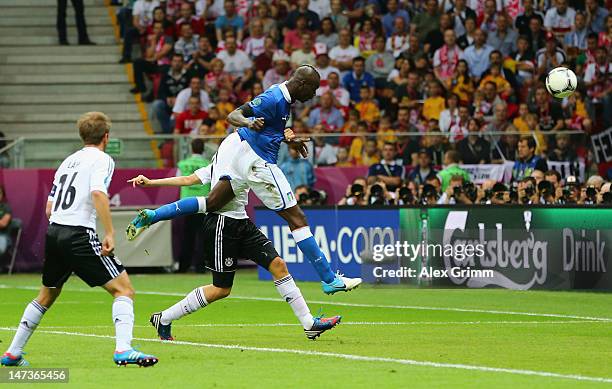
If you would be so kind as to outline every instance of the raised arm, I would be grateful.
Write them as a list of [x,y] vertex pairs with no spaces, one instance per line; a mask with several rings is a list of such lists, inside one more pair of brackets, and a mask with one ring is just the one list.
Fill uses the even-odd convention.
[[143,175],[140,175],[129,180],[127,182],[133,184],[133,187],[139,186],[144,187],[151,187],[174,186],[178,186],[178,187],[195,185],[202,183],[196,174],[192,174],[188,176],[171,177],[159,179],[150,179]]

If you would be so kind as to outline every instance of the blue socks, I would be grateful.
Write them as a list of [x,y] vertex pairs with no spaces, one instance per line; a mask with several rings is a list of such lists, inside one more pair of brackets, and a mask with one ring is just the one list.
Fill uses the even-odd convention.
[[292,231],[292,234],[299,248],[314,268],[319,275],[322,281],[329,284],[335,279],[335,275],[332,271],[326,257],[317,244],[308,226]]
[[153,224],[163,220],[169,220],[174,218],[180,216],[198,213],[200,210],[200,203],[196,197],[191,197],[183,199],[176,202],[164,205],[160,207],[153,211],[154,215],[151,219],[151,224]]

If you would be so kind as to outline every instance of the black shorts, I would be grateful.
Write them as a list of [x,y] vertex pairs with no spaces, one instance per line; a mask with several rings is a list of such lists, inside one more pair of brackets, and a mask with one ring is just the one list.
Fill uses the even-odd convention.
[[121,274],[125,270],[121,263],[114,255],[108,256],[101,256],[101,244],[95,231],[89,228],[77,226],[68,226],[56,224],[50,224],[47,230],[45,248],[45,259],[43,267],[42,284],[47,287],[61,287],[73,272],[91,287],[103,285]]
[[209,212],[204,219],[204,265],[213,272],[213,284],[218,287],[227,288],[232,287],[238,259],[249,259],[267,270],[274,259],[279,256],[272,243],[249,219],[235,219]]

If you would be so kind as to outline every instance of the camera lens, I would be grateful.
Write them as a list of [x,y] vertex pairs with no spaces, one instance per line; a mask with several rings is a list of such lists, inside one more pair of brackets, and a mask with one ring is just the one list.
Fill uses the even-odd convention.
[[371,187],[370,192],[372,196],[381,196],[383,191],[382,187],[380,185],[376,184]]
[[589,186],[586,190],[586,193],[587,197],[592,198],[596,196],[596,190],[593,186]]
[[363,185],[359,184],[355,184],[351,185],[351,194],[354,196],[359,196],[363,194],[364,190],[364,189]]

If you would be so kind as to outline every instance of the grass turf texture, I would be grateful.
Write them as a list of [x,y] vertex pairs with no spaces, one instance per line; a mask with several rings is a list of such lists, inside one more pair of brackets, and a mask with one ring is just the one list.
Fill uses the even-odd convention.
[[[70,385],[81,388],[129,385],[130,389],[142,387],[306,387],[331,385],[335,387],[497,387],[612,387],[612,295],[603,293],[511,291],[505,290],[434,290],[365,286],[353,292],[324,296],[316,283],[298,283],[314,314],[322,307],[326,315],[343,314],[343,323],[315,341],[308,341],[288,305],[281,300],[271,282],[259,282],[254,271],[239,271],[232,295],[174,323],[172,332],[179,344],[157,342],[154,330],[148,323],[150,313],[166,308],[198,285],[209,283],[210,275],[132,275],[131,279],[136,289],[134,345],[160,358],[159,364],[151,368],[116,368],[112,361],[114,327],[111,318],[111,297],[101,289],[90,289],[74,276],[70,279],[56,304],[45,316],[25,351],[32,367],[70,367]],[[12,338],[13,332],[26,304],[35,297],[39,281],[38,275],[0,276],[0,349],[5,350]],[[487,367],[524,370],[610,379],[606,382],[482,370]],[[581,318],[428,309],[432,307],[489,311],[506,311],[577,316]],[[329,355],[311,355],[307,353],[333,353],[388,359],[382,360],[352,360]],[[418,366],[414,361],[476,366],[475,370],[445,366]],[[240,345],[234,349],[216,348],[211,345]],[[278,350],[302,350],[305,354],[286,353]],[[87,337],[84,333],[108,337]]]

